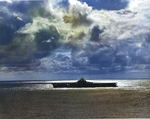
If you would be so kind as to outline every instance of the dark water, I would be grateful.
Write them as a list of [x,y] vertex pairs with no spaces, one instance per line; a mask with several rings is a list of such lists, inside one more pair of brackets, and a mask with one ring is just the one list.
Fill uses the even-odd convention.
[[1,81],[0,84],[0,90],[48,90],[53,88],[52,84],[47,81]]

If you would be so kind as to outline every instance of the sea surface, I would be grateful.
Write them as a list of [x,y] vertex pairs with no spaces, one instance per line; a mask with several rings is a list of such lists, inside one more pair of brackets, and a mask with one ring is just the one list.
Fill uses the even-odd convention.
[[51,83],[58,82],[76,82],[77,80],[63,80],[58,81],[0,81],[0,119],[87,119],[112,118],[150,118],[150,80],[86,80],[93,82],[117,82],[118,87],[109,88],[105,87],[95,88],[60,88],[54,89]]
[[[0,88],[1,92],[3,90],[27,90],[31,91],[38,90],[62,90],[79,89],[97,89],[95,88],[59,88],[55,89],[51,83],[57,82],[61,83],[62,82],[76,82],[77,80],[63,80],[58,81],[0,81]],[[150,90],[150,80],[88,80],[86,81],[98,83],[103,83],[107,82],[107,83],[111,82],[109,83],[115,82],[117,83],[117,87],[97,87],[100,88],[104,88],[108,89],[110,88],[117,89],[134,90],[138,89],[145,90]]]

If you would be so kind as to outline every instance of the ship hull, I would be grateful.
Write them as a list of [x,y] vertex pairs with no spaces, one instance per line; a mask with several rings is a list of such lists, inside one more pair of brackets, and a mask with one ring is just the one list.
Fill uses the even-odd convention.
[[83,84],[73,83],[53,83],[53,87],[56,88],[89,88],[102,87],[117,87],[117,84],[115,83],[87,83]]

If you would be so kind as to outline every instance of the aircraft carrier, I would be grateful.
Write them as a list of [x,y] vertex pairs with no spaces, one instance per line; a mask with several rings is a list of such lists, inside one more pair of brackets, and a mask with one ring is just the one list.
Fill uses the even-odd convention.
[[112,82],[114,83],[95,83],[86,81],[84,78],[82,78],[76,82],[71,83],[73,82],[63,83],[52,83],[54,88],[84,88],[89,87],[87,88],[101,87],[117,87],[117,83]]

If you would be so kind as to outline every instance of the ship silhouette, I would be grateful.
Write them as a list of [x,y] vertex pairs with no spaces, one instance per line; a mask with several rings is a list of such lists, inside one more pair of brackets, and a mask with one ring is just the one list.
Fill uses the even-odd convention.
[[101,87],[117,87],[117,83],[95,83],[86,81],[82,76],[81,79],[76,82],[71,83],[73,82],[63,83],[52,83],[54,88],[83,88],[90,87],[88,88]]

